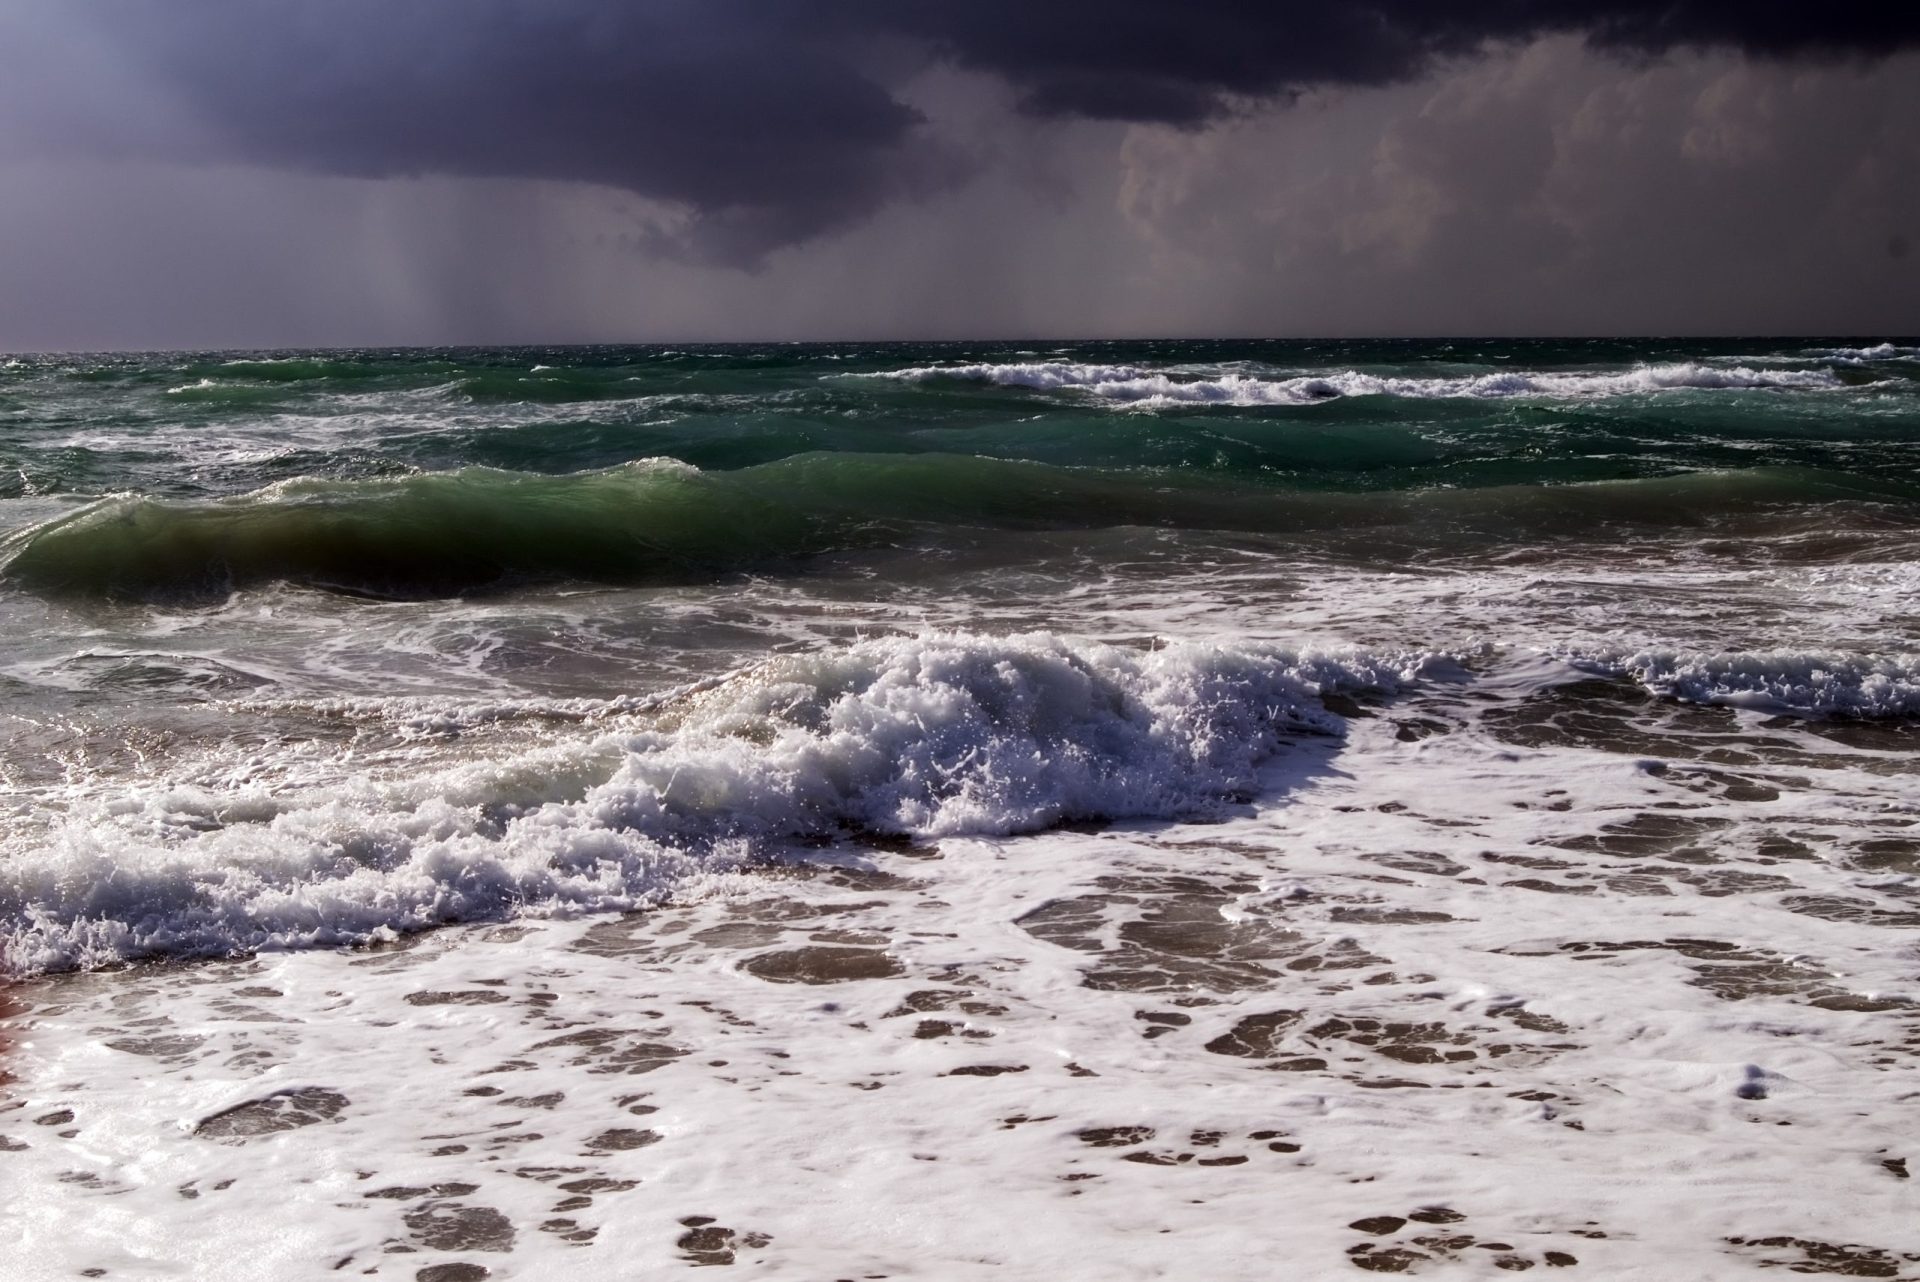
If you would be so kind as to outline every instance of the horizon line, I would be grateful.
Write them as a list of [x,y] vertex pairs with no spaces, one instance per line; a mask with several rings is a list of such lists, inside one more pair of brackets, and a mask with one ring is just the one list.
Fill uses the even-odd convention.
[[1069,345],[1164,343],[1447,343],[1660,342],[1664,341],[1729,342],[1796,340],[1873,340],[1884,343],[1920,342],[1920,331],[1892,334],[1875,331],[1810,331],[1795,333],[1573,333],[1530,335],[1506,334],[1341,334],[1290,336],[1149,335],[1122,337],[1053,336],[758,339],[706,339],[702,338],[483,342],[469,341],[247,346],[63,347],[0,349],[0,357],[11,360],[54,357],[357,352],[423,352],[473,350],[563,350],[684,347],[870,346]]

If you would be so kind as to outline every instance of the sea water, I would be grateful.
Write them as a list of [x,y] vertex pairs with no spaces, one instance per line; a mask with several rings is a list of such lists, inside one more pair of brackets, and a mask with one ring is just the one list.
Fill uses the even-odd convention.
[[1920,1269],[1908,1174],[1920,976],[1920,346],[1836,340],[834,345],[24,356],[0,361],[0,799],[0,968],[8,977],[0,1132],[10,1277],[621,1277],[726,1263],[778,1277],[1251,1277],[1573,1268],[1598,1277],[1741,1277],[1768,1266],[1898,1278]]

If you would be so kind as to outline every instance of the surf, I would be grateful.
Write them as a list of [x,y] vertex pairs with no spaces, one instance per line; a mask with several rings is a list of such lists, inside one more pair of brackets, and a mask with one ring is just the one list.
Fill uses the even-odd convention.
[[343,945],[453,922],[632,910],[752,865],[797,842],[1028,833],[1078,819],[1177,818],[1207,814],[1255,788],[1259,766],[1294,736],[1339,736],[1343,722],[1322,701],[1339,694],[1391,692],[1447,667],[1446,657],[1425,652],[1301,651],[1267,645],[1174,644],[1146,652],[1043,634],[935,633],[857,643],[842,650],[771,659],[599,733],[579,733],[506,758],[383,785],[362,777],[304,791],[216,793],[163,787],[74,813],[43,841],[0,862],[0,972],[16,975],[163,955],[224,955],[265,949]]

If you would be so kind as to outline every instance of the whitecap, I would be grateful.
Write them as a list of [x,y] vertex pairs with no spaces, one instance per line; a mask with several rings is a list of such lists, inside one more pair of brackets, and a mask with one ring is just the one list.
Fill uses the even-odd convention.
[[1861,347],[1848,347],[1813,349],[1816,354],[1831,360],[1854,364],[1876,361],[1887,361],[1920,359],[1920,347],[1899,345],[1891,342],[1883,342],[1878,344]]
[[1476,375],[1422,378],[1376,375],[1350,370],[1275,378],[1228,372],[1213,376],[1185,377],[1135,366],[1055,361],[915,367],[866,375],[912,382],[958,380],[1050,391],[1077,391],[1111,403],[1147,408],[1214,404],[1234,406],[1295,405],[1352,396],[1385,396],[1424,399],[1501,399],[1518,398],[1577,399],[1696,390],[1832,390],[1848,386],[1829,370],[1786,370],[1715,366],[1694,362],[1636,366],[1625,371],[1505,371]]

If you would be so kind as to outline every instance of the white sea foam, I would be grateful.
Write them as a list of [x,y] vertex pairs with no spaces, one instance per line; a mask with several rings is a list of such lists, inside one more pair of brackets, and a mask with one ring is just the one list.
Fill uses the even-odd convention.
[[[1752,754],[1724,717],[1690,716],[1666,770],[1647,770],[1648,746],[1513,732],[1529,700],[1486,667],[1472,689],[1432,680],[1334,739],[1294,741],[1270,777],[1286,797],[1204,828],[1117,827],[1007,839],[952,837],[933,851],[816,852],[816,867],[623,919],[438,931],[401,950],[314,951],[22,985],[0,1134],[13,1196],[0,1201],[9,1282],[107,1275],[218,1280],[318,1276],[658,1276],[729,1260],[761,1276],[1266,1280],[1283,1255],[1303,1278],[1344,1278],[1381,1262],[1426,1277],[1550,1276],[1737,1279],[1841,1260],[1894,1277],[1913,1236],[1902,1121],[1911,1111],[1911,902],[1887,866],[1913,819],[1913,776],[1893,760],[1690,760],[1695,732]],[[778,704],[796,669],[780,669],[686,707],[682,732]],[[925,705],[940,683],[870,650],[862,704]],[[810,957],[845,968],[827,983],[791,982]],[[800,686],[836,688],[818,665]]]
[[820,840],[852,828],[917,837],[1025,832],[1079,817],[1173,816],[1197,812],[1252,786],[1257,765],[1289,732],[1337,730],[1317,699],[1325,691],[1396,688],[1436,662],[1430,655],[1305,654],[1269,648],[1178,645],[1150,652],[1074,643],[1044,633],[1004,639],[941,634],[862,643],[836,653],[775,660],[670,708],[652,728],[561,743],[520,757],[394,786],[360,780],[289,797],[168,788],[84,808],[37,848],[17,852],[0,871],[0,970],[18,974],[159,953],[206,954],[344,942],[451,921],[633,908],[792,840]]
[[1795,651],[1707,653],[1658,648],[1624,651],[1562,649],[1558,656],[1584,671],[1627,676],[1654,693],[1682,701],[1810,715],[1884,719],[1920,715],[1920,653],[1862,654]]
[[1814,349],[1817,354],[1829,359],[1846,363],[1861,363],[1871,361],[1884,361],[1920,359],[1920,347],[1898,345],[1888,341],[1869,346]]
[[1074,390],[1116,403],[1149,408],[1193,404],[1246,406],[1302,404],[1350,396],[1387,396],[1422,399],[1593,398],[1690,390],[1829,390],[1847,386],[1829,370],[1765,370],[1745,366],[1723,367],[1691,362],[1641,366],[1614,372],[1505,371],[1471,376],[1419,378],[1374,375],[1352,370],[1286,377],[1263,377],[1226,371],[1211,377],[1186,377],[1129,365],[1103,365],[1058,361],[913,367],[869,376],[916,382],[956,380],[1047,390]]

